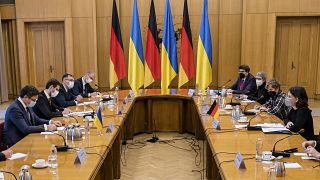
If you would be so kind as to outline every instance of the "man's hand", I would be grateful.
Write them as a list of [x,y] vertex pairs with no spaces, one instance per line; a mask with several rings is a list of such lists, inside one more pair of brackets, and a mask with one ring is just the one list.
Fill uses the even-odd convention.
[[75,100],[79,102],[81,102],[83,98],[81,95],[78,95]]
[[315,147],[316,143],[316,141],[306,141],[302,143],[302,146],[304,150],[308,149],[306,148],[310,146],[312,147]]
[[50,131],[56,131],[57,130],[57,126],[55,124],[51,124],[47,126],[47,130]]
[[5,155],[6,159],[7,159],[11,157],[13,153],[14,152],[10,149],[8,149],[4,151],[1,152]]
[[67,108],[65,108],[62,113],[62,114],[66,115],[72,112],[71,111],[71,110]]
[[291,126],[294,125],[291,121],[287,123],[286,126],[287,129],[290,129]]

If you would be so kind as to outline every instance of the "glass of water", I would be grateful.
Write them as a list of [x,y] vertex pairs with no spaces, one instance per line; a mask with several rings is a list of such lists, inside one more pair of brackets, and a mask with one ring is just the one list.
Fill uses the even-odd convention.
[[57,156],[53,155],[49,155],[48,157],[48,161],[49,167],[54,175],[55,173],[56,175],[56,170],[58,165],[57,162]]

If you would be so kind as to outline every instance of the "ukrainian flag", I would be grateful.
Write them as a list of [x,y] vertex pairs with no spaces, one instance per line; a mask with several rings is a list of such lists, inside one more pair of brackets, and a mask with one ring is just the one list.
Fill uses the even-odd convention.
[[96,114],[96,117],[94,121],[94,124],[98,131],[102,131],[101,130],[103,127],[103,122],[101,110],[99,106],[98,107]]
[[140,87],[143,86],[144,82],[144,62],[143,51],[141,34],[140,27],[139,17],[137,5],[137,1],[135,0],[134,1],[133,12],[131,30],[130,39],[129,50],[129,54],[128,81],[131,88],[137,96]]
[[208,16],[208,13],[207,0],[204,0],[200,30],[198,45],[197,54],[197,64],[196,79],[196,83],[202,91],[202,93],[204,93],[206,88],[209,86],[212,81],[212,46],[210,28]]
[[165,14],[164,19],[163,37],[162,41],[161,62],[161,89],[162,94],[166,94],[170,93],[168,87],[173,79],[178,73],[177,54],[176,45],[176,41],[173,23],[172,20],[171,10],[170,5],[170,0],[166,0]]

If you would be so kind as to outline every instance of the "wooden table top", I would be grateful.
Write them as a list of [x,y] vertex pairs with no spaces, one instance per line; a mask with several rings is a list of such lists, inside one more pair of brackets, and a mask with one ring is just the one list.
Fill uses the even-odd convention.
[[[226,152],[235,153],[239,151],[243,154],[255,154],[255,144],[257,138],[263,138],[263,150],[271,150],[275,141],[287,135],[278,135],[264,134],[259,131],[253,131],[241,130],[233,132],[215,133],[211,126],[211,118],[207,116],[202,116],[202,123],[205,131],[208,135],[208,141],[213,153]],[[13,151],[28,154],[25,158],[0,162],[0,169],[12,172],[18,177],[22,165],[31,165],[37,159],[43,159],[47,160],[50,150],[51,144],[61,145],[63,141],[61,137],[53,135],[30,134],[12,147]],[[97,147],[87,149],[87,152],[94,153],[99,153],[104,159],[109,151],[108,146],[112,145],[126,118],[126,114],[130,109],[135,100],[131,101],[126,105],[121,104],[124,98],[128,93],[126,90],[119,91],[119,102],[118,106],[123,105],[125,113],[121,115],[117,115],[115,110],[106,107],[103,113],[103,124],[106,126],[111,120],[116,127],[112,133],[105,133],[105,128],[102,135],[98,135],[96,129],[92,128],[89,135],[85,135],[81,141],[75,141],[73,146],[79,148],[97,146]],[[88,154],[85,164],[81,165],[73,165],[77,153],[73,150],[66,152],[58,152],[58,163],[57,176],[61,179],[71,179],[75,177],[78,179],[89,179],[95,176],[103,161],[99,155],[95,154]],[[221,171],[225,179],[266,179],[268,169],[270,165],[256,162],[254,158],[250,160],[245,160],[247,170],[237,170],[233,162],[226,162],[221,164]],[[308,160],[301,160],[301,158],[292,155],[290,158],[283,159],[283,161],[290,162],[297,162],[303,167],[300,169],[286,169],[286,179],[300,179],[304,177],[311,179],[315,179],[320,176],[319,168],[314,169],[311,167],[320,163]],[[200,113],[200,102],[199,97],[187,97],[188,90],[179,90],[177,95],[160,95],[161,89],[145,89],[144,96],[137,98],[163,97],[186,98],[193,99],[198,106]],[[277,150],[288,149],[294,147],[298,147],[300,152],[302,152],[301,143],[305,140],[299,135],[287,139],[277,144]],[[32,169],[30,169],[34,179],[47,179],[52,176],[50,169]],[[222,129],[228,129],[233,128],[233,123],[230,115],[221,115],[219,119]],[[223,161],[233,160],[235,155],[224,154],[220,153],[214,157],[219,164]],[[279,122],[278,118],[268,115],[261,117],[257,117],[252,123],[259,121],[263,122],[268,121]],[[75,106],[70,108],[74,111],[83,111],[92,110],[87,106]],[[54,119],[63,121],[67,124],[75,121],[71,118],[60,117]],[[78,120],[80,124],[83,124],[83,118],[79,116]],[[88,98],[86,101],[96,100],[96,98]],[[254,157],[254,155],[246,155],[243,157]],[[12,177],[5,175],[6,179]],[[95,109],[95,104],[90,106]]]

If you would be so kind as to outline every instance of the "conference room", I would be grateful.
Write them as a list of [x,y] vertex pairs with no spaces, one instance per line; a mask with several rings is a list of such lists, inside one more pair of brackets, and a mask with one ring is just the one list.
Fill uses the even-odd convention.
[[122,0],[0,0],[0,136],[0,179],[118,179],[122,180],[141,179],[181,179],[185,180],[228,179],[319,179],[320,175],[320,62],[320,1],[315,0]]

